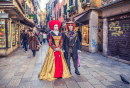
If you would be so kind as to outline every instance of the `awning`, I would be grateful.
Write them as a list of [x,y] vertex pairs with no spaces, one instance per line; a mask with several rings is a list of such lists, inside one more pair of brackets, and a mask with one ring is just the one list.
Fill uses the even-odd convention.
[[82,14],[74,18],[75,22],[77,20],[85,14],[85,13]]
[[77,23],[81,23],[89,20],[90,14],[90,12],[86,12],[76,17],[74,17],[75,22]]

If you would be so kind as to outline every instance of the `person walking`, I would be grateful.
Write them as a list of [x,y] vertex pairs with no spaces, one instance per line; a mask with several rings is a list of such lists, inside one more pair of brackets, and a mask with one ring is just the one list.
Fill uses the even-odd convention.
[[29,39],[29,49],[31,49],[33,53],[33,56],[37,55],[36,54],[36,49],[38,48],[39,42],[37,36],[36,37],[34,33],[31,33],[31,35]]
[[38,36],[40,44],[42,45],[43,37],[43,35],[41,31],[39,35],[40,36]]
[[28,49],[28,47],[29,35],[27,32],[28,32],[26,29],[25,31],[22,35],[22,40],[25,50],[26,53]]
[[45,32],[43,34],[43,43],[46,43],[47,36]]

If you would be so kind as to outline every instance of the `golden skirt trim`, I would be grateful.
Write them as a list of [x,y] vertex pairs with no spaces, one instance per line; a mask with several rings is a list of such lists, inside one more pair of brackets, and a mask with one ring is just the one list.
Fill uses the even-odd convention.
[[[40,80],[44,80],[51,81],[58,79],[54,77],[55,73],[55,65],[54,52],[52,48],[50,46],[47,53],[47,54],[42,67],[40,72],[39,75],[38,74]],[[71,77],[71,75],[68,68],[66,61],[64,57],[63,51],[61,50],[62,61],[63,65],[63,73],[62,77],[63,79]]]

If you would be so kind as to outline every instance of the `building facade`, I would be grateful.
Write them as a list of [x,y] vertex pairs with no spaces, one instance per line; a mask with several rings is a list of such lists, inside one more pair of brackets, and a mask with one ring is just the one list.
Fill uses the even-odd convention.
[[121,61],[127,63],[129,63],[130,65],[130,1],[128,0],[112,0],[110,3],[109,0],[103,0],[102,4],[103,6],[99,9],[102,10],[103,24],[103,53],[104,55],[116,60]]
[[33,14],[34,12],[35,7],[31,1],[29,0],[23,1],[25,0],[0,0],[0,13],[1,11],[0,16],[0,56],[5,56],[9,54],[13,51],[19,46],[21,41],[20,38],[20,31],[23,30],[35,27],[35,25],[34,20],[30,18],[30,14]]

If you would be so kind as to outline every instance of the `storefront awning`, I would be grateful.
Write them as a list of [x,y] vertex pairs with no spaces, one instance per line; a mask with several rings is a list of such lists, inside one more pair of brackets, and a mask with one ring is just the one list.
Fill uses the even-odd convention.
[[77,23],[81,23],[89,20],[90,12],[86,12],[74,18],[75,22]]

